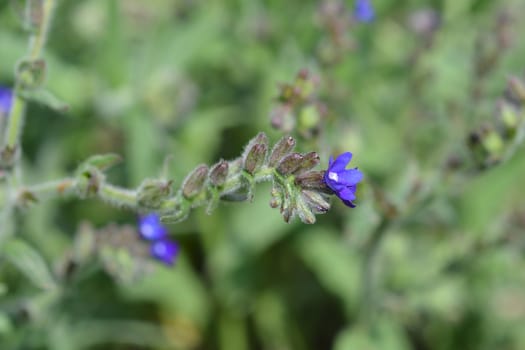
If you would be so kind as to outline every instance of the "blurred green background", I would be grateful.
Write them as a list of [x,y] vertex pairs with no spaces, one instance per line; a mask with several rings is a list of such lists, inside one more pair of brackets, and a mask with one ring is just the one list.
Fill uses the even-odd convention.
[[[468,171],[467,136],[485,123],[492,124],[509,76],[522,76],[525,59],[525,3],[520,0],[372,0],[377,20],[363,24],[352,19],[353,1],[167,0],[59,0],[44,56],[48,65],[46,88],[71,106],[67,113],[58,113],[38,104],[29,105],[23,139],[24,182],[31,184],[67,176],[89,155],[110,152],[121,154],[125,161],[107,174],[112,182],[133,189],[145,178],[160,177],[165,156],[172,156],[167,174],[177,185],[195,165],[238,157],[246,143],[261,130],[274,142],[283,134],[271,128],[269,116],[277,104],[280,83],[291,82],[303,67],[319,78],[318,98],[328,110],[320,136],[297,140],[301,151],[319,151],[324,167],[329,156],[348,151],[355,153],[352,163],[363,171],[367,181],[359,186],[357,208],[351,209],[334,200],[332,210],[311,227],[296,221],[288,224],[268,205],[270,186],[259,185],[253,203],[223,204],[210,215],[196,209],[187,221],[169,227],[171,235],[180,242],[182,253],[172,269],[158,265],[140,278],[119,278],[120,268],[110,274],[94,267],[73,282],[64,278],[63,263],[88,221],[93,230],[136,224],[136,214],[112,207],[97,200],[53,199],[17,213],[17,234],[32,248],[26,253],[31,264],[27,277],[5,259],[0,260],[0,349],[263,349],[267,350],[304,349],[368,350],[383,349],[525,349],[525,203],[523,199],[525,158],[521,147],[508,160],[487,171]],[[12,87],[14,66],[26,51],[28,33],[21,28],[20,1],[0,1],[0,84]],[[384,231],[369,270],[370,242],[379,227]],[[59,282],[59,288],[46,288],[46,277]],[[373,296],[367,294],[366,283],[372,283]],[[390,208],[396,214],[384,224]]]

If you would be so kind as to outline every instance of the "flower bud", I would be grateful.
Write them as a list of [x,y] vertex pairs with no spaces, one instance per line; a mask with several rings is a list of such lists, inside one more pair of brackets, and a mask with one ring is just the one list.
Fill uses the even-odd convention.
[[301,193],[302,198],[309,206],[315,214],[319,214],[326,213],[330,208],[330,204],[322,194],[318,192],[309,190],[302,190]]
[[276,208],[281,206],[283,201],[282,196],[282,191],[278,186],[274,184],[273,188],[272,186],[271,194],[270,207],[272,208]]
[[499,118],[502,124],[505,133],[505,137],[512,139],[516,134],[519,123],[519,112],[511,105],[502,100],[499,105]]
[[329,189],[324,181],[324,177],[325,171],[312,171],[300,175],[295,178],[295,184],[302,188],[302,189],[313,190],[321,191],[330,194],[334,192],[330,189]]
[[77,173],[76,180],[76,190],[80,198],[84,198],[92,196],[97,194],[104,180],[104,176],[101,172],[94,168],[91,167]]
[[187,176],[183,182],[182,189],[183,196],[189,199],[194,197],[199,194],[202,190],[205,182],[207,178],[208,170],[208,166],[203,164],[198,166]]
[[23,60],[17,65],[16,70],[16,74],[17,80],[23,88],[34,89],[40,87],[43,83],[45,79],[46,69],[46,62],[42,59],[38,59],[34,60]]
[[515,77],[510,77],[508,81],[508,89],[511,94],[515,98],[521,103],[525,102],[525,85],[523,81],[522,80]]
[[248,173],[253,174],[262,167],[266,158],[267,148],[267,144],[255,144],[247,154],[244,161],[244,168]]
[[303,160],[299,166],[294,172],[295,175],[299,175],[313,168],[319,164],[320,160],[319,155],[315,152],[311,152],[309,153],[308,153],[303,156]]
[[144,208],[155,209],[159,207],[163,199],[168,198],[171,194],[171,187],[172,181],[163,180],[155,179],[147,179],[142,182],[139,188],[137,194],[137,202],[139,206]]
[[213,166],[211,170],[210,169],[209,178],[210,182],[213,186],[218,187],[222,186],[225,182],[228,175],[229,165],[228,161],[222,160],[217,163],[217,164]]
[[288,175],[292,173],[298,169],[301,165],[304,158],[302,154],[296,153],[291,153],[282,159],[277,167],[277,171],[281,174],[284,175]]
[[312,210],[310,206],[304,199],[300,194],[296,199],[296,212],[301,220],[303,222],[307,224],[311,224],[315,223],[316,220],[315,215]]
[[278,141],[273,148],[271,154],[269,158],[268,165],[273,168],[281,159],[292,151],[295,145],[295,139],[290,136],[285,136]]

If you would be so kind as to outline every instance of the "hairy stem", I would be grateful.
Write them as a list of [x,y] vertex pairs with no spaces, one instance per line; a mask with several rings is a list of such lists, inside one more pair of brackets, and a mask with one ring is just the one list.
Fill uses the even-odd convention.
[[[25,115],[26,103],[24,99],[20,97],[20,92],[21,88],[18,81],[15,90],[13,105],[9,116],[5,133],[4,145],[4,149],[9,149],[14,150],[18,147]],[[44,0],[41,6],[42,16],[39,25],[34,31],[29,40],[28,57],[31,60],[35,60],[40,57],[44,47],[47,38],[47,34],[51,23],[52,15],[56,0]]]

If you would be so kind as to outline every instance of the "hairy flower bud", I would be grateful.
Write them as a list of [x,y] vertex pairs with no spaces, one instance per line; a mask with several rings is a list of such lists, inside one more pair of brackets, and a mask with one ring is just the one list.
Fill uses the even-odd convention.
[[309,204],[305,201],[303,197],[299,195],[296,199],[296,212],[301,220],[303,222],[307,224],[311,224],[315,223],[316,220],[315,215],[312,210]]
[[185,197],[189,199],[199,194],[202,190],[205,182],[207,178],[208,170],[208,166],[203,164],[196,167],[185,179],[182,186],[182,192]]
[[310,207],[315,214],[319,214],[326,213],[330,209],[330,205],[326,198],[320,193],[315,191],[307,190],[302,190],[301,195],[303,199]]
[[292,173],[298,169],[301,165],[303,161],[304,157],[304,156],[298,153],[291,153],[282,159],[277,167],[277,171],[281,174],[284,175],[288,175]]
[[325,171],[312,171],[300,175],[295,178],[295,184],[303,189],[321,191],[328,194],[332,194],[334,192],[330,189],[329,189],[324,180]]
[[253,175],[256,171],[260,169],[264,163],[266,157],[267,149],[267,144],[255,144],[247,154],[244,161],[244,169],[249,173]]
[[160,205],[163,199],[168,198],[171,194],[171,188],[172,180],[147,179],[142,182],[139,188],[137,194],[137,202],[139,206],[146,208],[153,209],[157,209]]
[[320,161],[319,155],[315,152],[311,152],[304,155],[303,156],[303,160],[297,169],[293,172],[296,176],[302,174],[318,165]]
[[212,185],[216,187],[218,187],[222,186],[225,182],[228,175],[229,165],[228,161],[223,160],[221,160],[211,168],[209,175],[209,180]]
[[243,155],[243,165],[245,170],[249,173],[253,175],[257,170],[261,168],[264,163],[266,159],[266,155],[268,147],[268,140],[266,135],[261,132],[256,137],[251,140],[247,146]]
[[281,159],[292,151],[295,146],[295,139],[290,136],[285,136],[278,141],[273,148],[271,154],[269,158],[268,165],[273,168]]

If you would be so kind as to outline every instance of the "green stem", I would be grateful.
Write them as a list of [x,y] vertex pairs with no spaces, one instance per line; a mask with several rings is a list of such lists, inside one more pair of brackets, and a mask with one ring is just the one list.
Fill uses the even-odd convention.
[[[15,150],[19,142],[25,115],[26,103],[19,95],[21,89],[18,83],[17,83],[13,105],[8,120],[5,133],[4,148],[5,149]],[[42,19],[39,26],[31,37],[29,42],[28,55],[30,60],[38,59],[40,56],[46,41],[48,31],[50,26],[52,15],[55,4],[55,0],[44,0],[41,10],[42,10]]]
[[75,186],[75,180],[72,178],[63,178],[65,179],[55,180],[39,184],[23,188],[22,191],[30,193],[39,199],[45,197],[56,195],[65,195],[69,193],[74,190]]
[[108,184],[104,184],[99,190],[98,194],[101,199],[111,204],[115,205],[119,207],[124,207],[130,209],[137,209],[137,193],[136,191],[123,188]]

